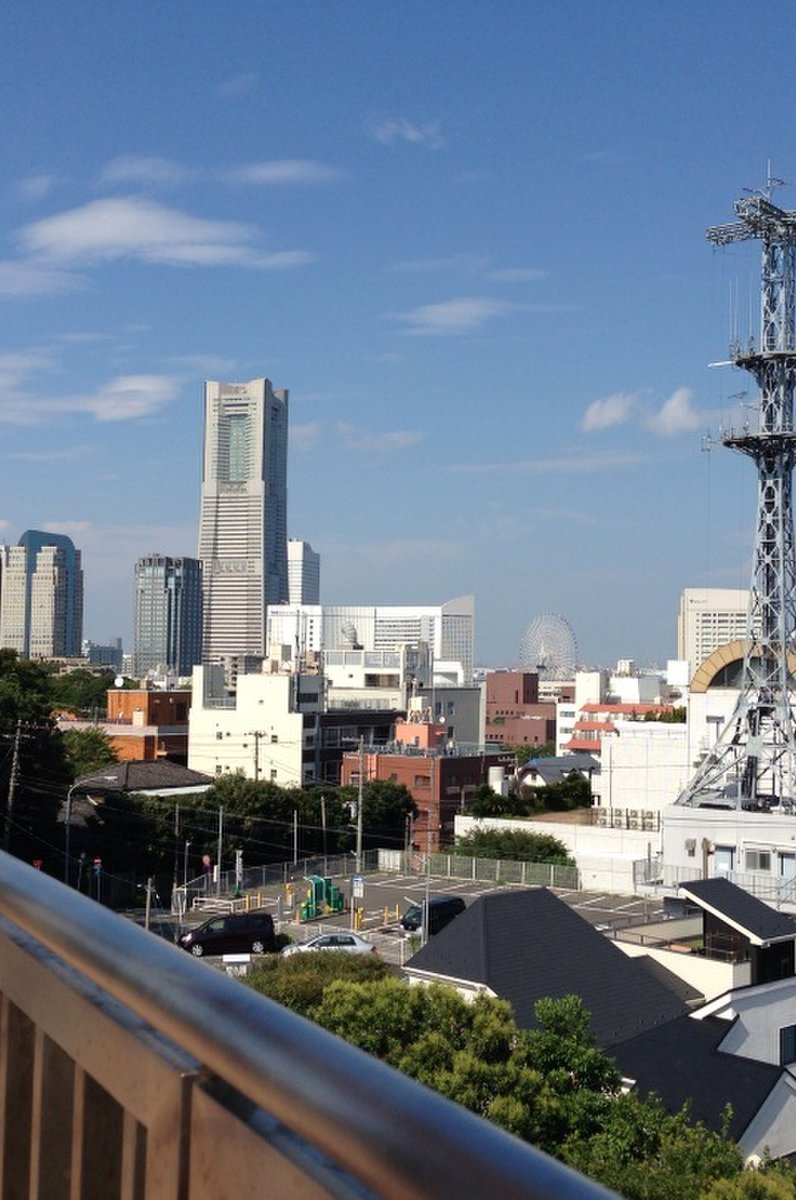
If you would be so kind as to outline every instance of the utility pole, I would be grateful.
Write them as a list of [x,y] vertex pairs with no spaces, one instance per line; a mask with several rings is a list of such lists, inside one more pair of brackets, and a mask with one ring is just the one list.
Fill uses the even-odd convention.
[[294,809],[293,814],[293,864],[296,865],[298,861],[298,809]]
[[8,790],[3,845],[4,852],[9,850],[15,792],[19,768],[19,748],[22,724],[18,717],[15,730],[11,768]]
[[260,730],[249,731],[246,736],[250,736],[254,738],[254,778],[255,782],[259,781],[260,775],[260,769],[259,746],[260,739],[266,736],[264,731]]
[[151,875],[147,880],[146,891],[145,914],[145,929],[149,930],[150,926],[152,893],[154,889],[154,880]]
[[359,747],[359,763],[356,839],[356,873],[360,875],[362,867],[363,818],[364,771],[364,736],[360,736]]
[[221,891],[221,865],[222,853],[223,831],[223,806],[219,806],[218,831],[217,858],[217,871],[216,894],[219,898]]

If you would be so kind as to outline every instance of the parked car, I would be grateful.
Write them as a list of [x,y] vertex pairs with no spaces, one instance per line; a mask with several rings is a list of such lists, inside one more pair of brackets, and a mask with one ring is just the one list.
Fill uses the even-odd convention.
[[355,933],[344,933],[337,932],[318,935],[304,942],[289,945],[282,950],[282,956],[289,956],[304,952],[328,950],[360,954],[376,953],[376,949],[374,945]]
[[[427,931],[429,936],[436,934],[456,917],[466,909],[465,900],[461,896],[449,895],[448,896],[431,898],[429,902]],[[400,925],[406,932],[419,932],[423,929],[425,902],[411,904],[401,918]]]
[[183,934],[179,939],[178,945],[196,956],[235,953],[251,953],[258,954],[275,951],[275,935],[273,919],[269,913],[259,910],[213,917],[194,929]]

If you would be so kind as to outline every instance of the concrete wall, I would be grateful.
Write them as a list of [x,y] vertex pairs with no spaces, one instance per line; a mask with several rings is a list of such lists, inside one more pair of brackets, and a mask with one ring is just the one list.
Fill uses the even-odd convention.
[[581,875],[581,885],[584,889],[605,891],[614,894],[633,893],[633,862],[658,853],[660,849],[660,833],[639,830],[617,829],[562,822],[503,818],[477,818],[458,815],[455,819],[455,836],[464,836],[475,827],[487,829],[512,829],[535,834],[546,834],[554,837],[563,843],[577,864]]

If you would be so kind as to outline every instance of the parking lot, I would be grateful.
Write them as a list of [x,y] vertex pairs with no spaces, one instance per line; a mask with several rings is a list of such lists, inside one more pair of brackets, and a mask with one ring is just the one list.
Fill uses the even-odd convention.
[[[363,896],[355,901],[363,910],[360,933],[375,945],[380,955],[393,965],[402,966],[415,951],[418,939],[408,937],[399,925],[400,916],[410,904],[422,901],[426,895],[437,897],[450,894],[462,896],[468,905],[480,896],[513,888],[468,881],[412,875],[374,874],[363,877]],[[609,929],[661,919],[663,915],[661,903],[653,898],[558,890],[557,894],[576,911],[599,929]],[[350,895],[352,883],[349,879],[344,886],[345,908],[343,912],[303,922],[297,920],[297,911],[305,896],[301,884],[296,885],[291,894],[283,888],[274,887],[261,894],[264,905],[273,916],[278,930],[286,934],[294,941],[303,941],[318,933],[351,929]],[[207,913],[192,915],[192,924],[206,918]]]

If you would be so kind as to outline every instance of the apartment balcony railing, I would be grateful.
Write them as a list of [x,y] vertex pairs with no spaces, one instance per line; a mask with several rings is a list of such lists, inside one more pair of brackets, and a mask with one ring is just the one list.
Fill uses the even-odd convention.
[[498,1196],[503,1200],[605,1200],[607,1193],[559,1164],[189,955],[8,855],[0,854],[0,1198],[7,1200],[216,1200],[220,1197],[303,1200],[387,1198],[391,1200],[462,1200]]

